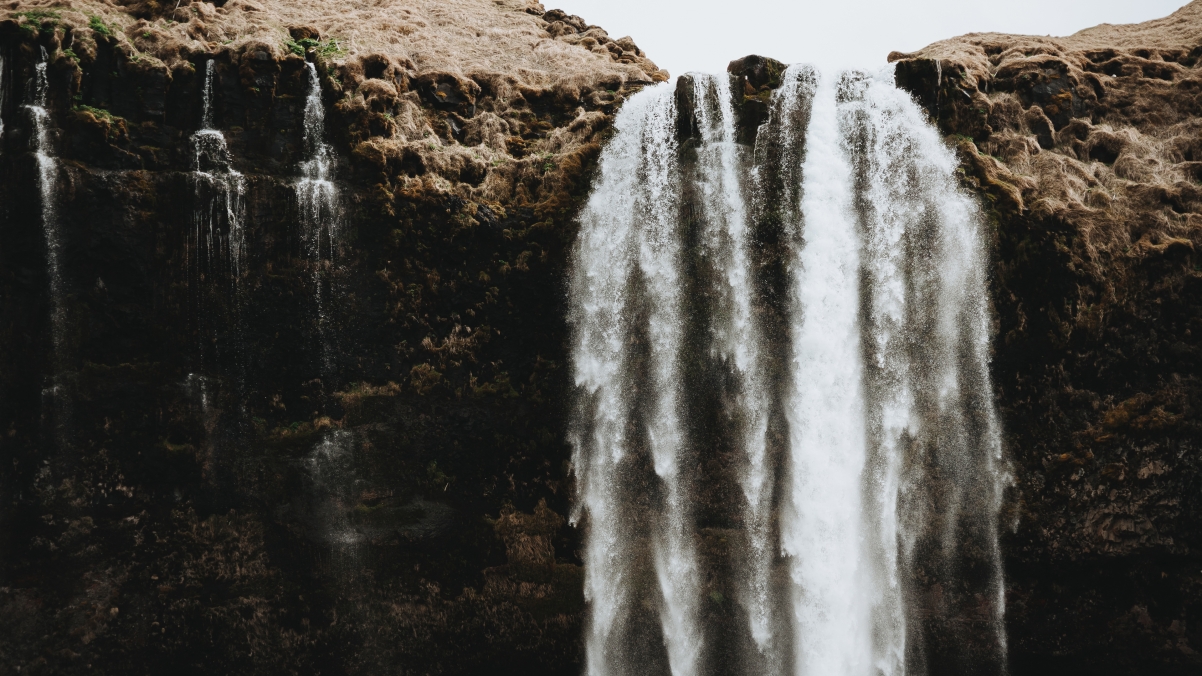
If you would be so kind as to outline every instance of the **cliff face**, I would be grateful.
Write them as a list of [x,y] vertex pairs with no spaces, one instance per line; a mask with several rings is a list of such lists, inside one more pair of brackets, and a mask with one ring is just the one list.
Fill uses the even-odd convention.
[[[250,3],[142,3],[124,12],[102,2],[13,7],[0,22],[4,130],[0,158],[0,297],[4,507],[0,530],[0,672],[385,673],[576,672],[582,598],[574,531],[564,526],[569,497],[562,401],[567,390],[562,278],[574,211],[616,105],[634,89],[665,77],[628,38],[615,40],[576,17],[519,2],[341,3]],[[338,193],[318,232],[299,198],[311,81],[307,61],[315,65]],[[44,139],[34,109],[40,62],[46,75]]]
[[912,91],[959,150],[966,183],[981,192],[995,231],[993,298],[997,320],[994,374],[1015,481],[1007,522],[1008,626],[1015,673],[1194,673],[1202,663],[1202,565],[1202,492],[1199,359],[1202,355],[1202,275],[1197,247],[1202,244],[1202,4],[1192,3],[1166,19],[1133,26],[1099,26],[1064,39],[982,34],[936,43],[915,54],[894,54],[898,84]]
[[[582,604],[577,532],[563,523],[570,499],[564,277],[575,214],[616,107],[641,85],[667,79],[628,37],[616,40],[576,17],[515,1],[271,3],[70,2],[10,5],[0,25],[0,430],[0,672],[451,673],[578,673]],[[1199,114],[1202,8],[1194,4],[1161,23],[1093,29],[1063,40],[971,35],[897,58],[899,83],[913,92],[962,152],[965,181],[983,194],[995,232],[994,302],[998,320],[994,373],[1016,479],[1006,544],[1011,648],[1015,673],[1192,673],[1201,643],[1197,344],[1202,332],[1197,246],[1202,201]],[[299,196],[310,73],[313,63],[334,155],[337,199],[318,234]],[[744,59],[740,116],[749,143],[780,64]],[[46,63],[47,146],[55,189],[45,200],[31,85]],[[199,162],[196,132],[210,126],[222,134],[230,160]],[[59,240],[48,244],[47,211]],[[49,279],[53,250],[61,280]]]

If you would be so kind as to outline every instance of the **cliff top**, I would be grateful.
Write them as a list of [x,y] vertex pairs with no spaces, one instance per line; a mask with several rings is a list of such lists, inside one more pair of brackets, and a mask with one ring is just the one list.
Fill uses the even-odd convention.
[[[914,53],[892,52],[887,59],[892,62],[904,59],[922,58],[955,60],[981,70],[997,69],[1013,58],[1048,52],[1062,53],[1101,50],[1146,50],[1157,52],[1156,57],[1166,60],[1188,56],[1198,45],[1202,31],[1202,2],[1195,0],[1167,17],[1137,24],[1103,24],[1082,30],[1070,36],[1060,37],[1031,36],[988,32],[968,34],[934,43]],[[1192,52],[1194,59],[1199,55]]]
[[24,23],[60,22],[78,31],[107,31],[139,53],[156,58],[170,65],[197,53],[267,48],[276,56],[318,43],[323,55],[334,60],[353,60],[380,54],[417,72],[436,70],[465,74],[482,71],[509,74],[530,85],[546,85],[563,79],[590,80],[618,76],[624,81],[660,81],[669,79],[627,38],[612,41],[601,27],[587,25],[582,19],[524,0],[277,0],[270,2],[243,0],[173,3],[168,0],[63,0],[35,1],[15,0],[8,4],[8,16]]

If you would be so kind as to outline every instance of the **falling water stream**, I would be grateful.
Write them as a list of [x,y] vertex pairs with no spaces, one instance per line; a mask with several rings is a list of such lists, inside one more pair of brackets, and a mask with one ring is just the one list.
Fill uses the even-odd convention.
[[[220,355],[231,353],[237,358],[236,337],[218,335],[219,327],[238,327],[237,315],[240,311],[239,284],[246,247],[244,230],[246,178],[234,169],[224,135],[214,127],[213,94],[216,65],[214,60],[207,60],[202,95],[201,128],[192,135],[194,157],[192,180],[194,192],[193,227],[189,242],[190,283],[192,287],[200,345],[200,361],[216,363]],[[216,321],[220,315],[226,315],[229,321]]]
[[[301,224],[301,239],[312,270],[316,323],[320,341],[323,386],[328,387],[335,374],[332,354],[334,335],[328,315],[328,279],[323,279],[334,263],[340,223],[338,192],[333,180],[335,158],[332,148],[325,142],[324,109],[318,72],[314,62],[306,62],[309,89],[304,109],[304,140],[305,158],[300,164],[301,175],[295,186]],[[308,516],[315,529],[322,534],[331,556],[331,568],[344,582],[354,577],[365,536],[351,521],[350,516],[362,478],[356,473],[354,459],[358,441],[355,432],[348,430],[332,429],[325,432],[304,460],[312,502]]]
[[43,391],[44,411],[49,414],[46,422],[53,431],[55,445],[60,450],[65,449],[68,442],[71,411],[71,403],[65,380],[68,367],[66,345],[68,328],[64,278],[62,272],[63,248],[58,215],[57,192],[58,164],[53,154],[51,118],[47,103],[48,89],[46,48],[41,47],[39,60],[35,67],[34,79],[29,83],[28,103],[24,105],[32,124],[30,143],[36,162],[49,287],[51,350],[50,377],[48,385]]
[[64,367],[64,343],[66,336],[66,309],[64,303],[64,284],[61,268],[62,249],[57,210],[57,163],[53,155],[53,145],[51,139],[51,120],[47,105],[48,84],[47,79],[47,51],[42,47],[39,61],[35,67],[35,75],[31,87],[30,102],[25,105],[33,125],[31,144],[37,164],[43,227],[46,244],[47,270],[49,279],[51,310],[51,320],[54,372],[57,376]]
[[[572,520],[586,529],[587,674],[767,673],[824,676],[895,675],[924,672],[923,625],[932,613],[962,613],[969,602],[932,608],[922,599],[931,579],[971,587],[975,619],[987,616],[988,665],[970,665],[973,673],[1005,673],[1003,589],[996,520],[1007,480],[988,369],[989,320],[980,216],[954,179],[955,158],[908,95],[894,87],[891,74],[821,73],[807,66],[786,70],[752,146],[741,143],[729,78],[694,75],[635,94],[620,111],[581,222],[571,278],[572,358],[579,395],[571,435],[578,492]],[[737,612],[727,612],[718,588],[735,589]],[[648,612],[658,618],[658,640],[646,639]],[[705,531],[727,545],[704,555]],[[705,459],[730,454],[728,475]],[[708,339],[689,340],[692,326],[708,327]],[[719,383],[712,397],[695,395],[704,383]],[[988,575],[958,578],[960,570],[976,566]],[[771,255],[779,257],[781,276],[768,275]],[[727,481],[735,491],[702,490]],[[715,505],[713,495],[738,496]]]
[[314,63],[306,62],[309,87],[304,114],[304,143],[306,158],[301,164],[301,177],[295,184],[302,229],[302,240],[313,270],[313,283],[317,322],[321,343],[323,376],[328,376],[332,370],[331,335],[321,272],[333,263],[340,216],[337,189],[332,180],[334,157],[333,150],[324,140],[324,110],[318,73]]

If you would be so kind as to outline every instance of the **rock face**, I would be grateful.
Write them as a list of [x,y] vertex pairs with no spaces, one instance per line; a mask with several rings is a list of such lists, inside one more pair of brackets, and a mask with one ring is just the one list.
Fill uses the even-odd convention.
[[[73,0],[55,8],[10,3],[0,26],[0,561],[0,670],[25,673],[579,673],[582,599],[578,533],[563,522],[570,503],[564,274],[577,209],[615,108],[639,86],[668,79],[636,45],[566,13],[515,0],[418,0],[381,7],[371,2],[105,2]],[[898,77],[960,148],[967,183],[982,193],[995,227],[996,382],[1016,477],[1006,546],[1013,673],[1196,673],[1202,643],[1198,424],[1202,278],[1196,252],[1202,208],[1199,113],[1202,6],[1193,4],[1166,20],[1132,27],[1102,27],[1060,40],[971,35],[896,58]],[[299,200],[309,62],[316,67],[336,176],[338,223],[315,253]],[[743,142],[750,142],[783,66],[751,56],[734,67]],[[39,62],[45,64],[47,127],[40,138],[33,110]],[[198,130],[220,131],[229,158],[199,149]],[[53,215],[59,242],[48,247],[44,214]],[[50,284],[49,253],[57,252],[61,284]],[[54,178],[53,200],[40,198],[46,175]],[[48,175],[32,150],[54,160]]]
[[910,90],[959,149],[966,183],[980,191],[995,229],[994,303],[998,324],[993,370],[1016,480],[1008,516],[1014,530],[1007,536],[1008,624],[1014,673],[1196,673],[1202,666],[1202,528],[1202,481],[1199,361],[1202,356],[1202,276],[1198,248],[1202,243],[1202,144],[1202,4],[1194,2],[1165,19],[1133,26],[1100,26],[1063,39],[982,34],[936,43],[915,54],[892,53],[898,84]]
[[[582,599],[576,532],[564,524],[571,494],[563,423],[566,382],[562,279],[574,212],[616,105],[643,85],[667,79],[628,37],[616,40],[578,18],[517,1],[418,2],[387,10],[366,3],[232,3],[142,3],[121,12],[103,3],[5,10],[0,26],[3,143],[0,147],[0,396],[3,454],[0,524],[0,669],[5,673],[392,673],[577,673]],[[299,199],[311,79],[307,62],[316,66],[326,141],[333,149],[336,207],[316,236]],[[44,69],[46,125],[36,125],[38,69]],[[33,150],[44,150],[52,170],[44,175]],[[48,283],[55,253],[62,284]],[[48,175],[55,189],[48,200],[39,197]]]

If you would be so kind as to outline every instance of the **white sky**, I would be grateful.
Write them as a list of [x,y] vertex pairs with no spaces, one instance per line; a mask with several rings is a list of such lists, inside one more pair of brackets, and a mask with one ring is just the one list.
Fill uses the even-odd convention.
[[884,65],[889,51],[913,51],[933,42],[970,32],[997,32],[1062,36],[1102,23],[1135,23],[1166,16],[1188,2],[1181,0],[705,0],[541,0],[547,9],[559,8],[604,28],[613,39],[629,34],[651,59],[674,76],[689,71],[722,72],[730,60],[754,53],[791,63],[804,62],[824,66],[876,68]]

